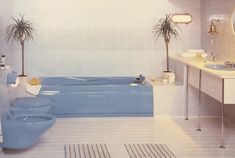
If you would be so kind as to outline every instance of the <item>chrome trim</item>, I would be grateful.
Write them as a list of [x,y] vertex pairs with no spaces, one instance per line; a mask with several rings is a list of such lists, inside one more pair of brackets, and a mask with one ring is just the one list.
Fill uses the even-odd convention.
[[189,67],[187,64],[185,68],[186,68],[185,83],[186,83],[185,94],[186,92],[185,102],[185,120],[188,120],[188,111],[189,113],[188,106],[188,87],[189,89],[188,81],[188,77],[189,79],[188,75],[189,71]]
[[201,80],[202,72],[200,69],[199,74],[199,93],[198,91],[199,95],[199,99],[198,97],[199,101],[198,116],[198,127],[197,131],[201,131]]
[[72,158],[71,148],[71,144],[69,144],[69,152],[70,158]]
[[220,147],[221,149],[225,149],[224,140],[224,77],[222,80],[222,96],[221,111],[221,143]]
[[65,158],[67,158],[67,154],[66,145],[64,145],[64,148]]

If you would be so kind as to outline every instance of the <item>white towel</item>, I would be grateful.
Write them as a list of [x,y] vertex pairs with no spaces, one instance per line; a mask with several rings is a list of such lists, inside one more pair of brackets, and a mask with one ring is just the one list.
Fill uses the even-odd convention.
[[38,95],[42,86],[40,85],[34,85],[26,84],[25,88],[26,86],[26,91],[31,94],[36,96],[37,95]]
[[195,53],[205,53],[205,50],[203,49],[187,49],[186,52]]
[[197,56],[197,53],[184,52],[179,54],[181,57],[192,58]]

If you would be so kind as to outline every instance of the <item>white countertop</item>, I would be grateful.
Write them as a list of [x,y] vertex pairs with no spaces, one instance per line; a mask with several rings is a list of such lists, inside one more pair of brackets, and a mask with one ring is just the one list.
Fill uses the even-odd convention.
[[227,71],[215,70],[204,67],[205,63],[206,65],[205,61],[199,59],[195,57],[196,58],[191,58],[181,57],[177,55],[172,55],[174,56],[170,56],[170,58],[176,61],[180,62],[184,64],[195,68],[200,70],[204,72],[206,72],[220,78],[229,79],[235,79],[235,71]]

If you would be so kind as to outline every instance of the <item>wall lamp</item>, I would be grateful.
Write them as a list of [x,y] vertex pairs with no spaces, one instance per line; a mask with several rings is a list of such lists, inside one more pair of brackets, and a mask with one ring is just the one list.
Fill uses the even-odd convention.
[[183,14],[176,13],[172,15],[171,19],[174,23],[179,24],[187,24],[191,23],[193,19],[191,14],[187,13],[181,13]]

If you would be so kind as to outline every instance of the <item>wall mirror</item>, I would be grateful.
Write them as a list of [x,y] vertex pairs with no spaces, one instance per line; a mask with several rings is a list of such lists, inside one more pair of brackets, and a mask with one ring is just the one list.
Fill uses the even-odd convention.
[[234,8],[231,19],[232,30],[234,35],[235,35],[235,10]]
[[173,14],[171,18],[172,21],[177,24],[188,24],[192,22],[192,15],[188,13],[184,13],[182,14]]

